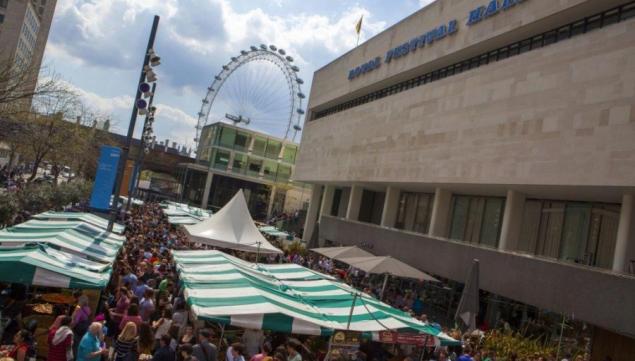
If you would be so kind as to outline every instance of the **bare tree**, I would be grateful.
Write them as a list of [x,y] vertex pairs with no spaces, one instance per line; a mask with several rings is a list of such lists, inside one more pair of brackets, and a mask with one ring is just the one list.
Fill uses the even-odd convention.
[[30,67],[26,68],[18,66],[10,61],[0,62],[0,116],[7,116],[18,113],[22,113],[30,110],[31,100],[38,95],[49,95],[67,91],[63,83],[59,81],[58,76],[49,72],[47,68],[37,69]]

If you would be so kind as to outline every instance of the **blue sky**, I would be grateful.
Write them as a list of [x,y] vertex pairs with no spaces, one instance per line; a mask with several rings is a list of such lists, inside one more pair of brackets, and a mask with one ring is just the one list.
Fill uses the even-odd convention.
[[[207,87],[222,65],[241,50],[260,43],[274,44],[285,49],[300,68],[299,76],[305,80],[302,91],[308,96],[313,72],[317,69],[354,47],[356,39],[354,26],[359,16],[364,15],[361,41],[369,38],[430,2],[432,0],[402,0],[398,1],[376,0],[361,1],[311,0],[251,0],[58,0],[57,6],[45,54],[44,65],[56,73],[82,96],[85,102],[99,113],[112,117],[116,131],[123,132],[127,129],[129,116],[139,70],[153,15],[158,13],[161,17],[155,49],[163,61],[157,71],[159,79],[155,100],[158,110],[155,125],[155,133],[160,140],[168,139],[192,146],[196,116]],[[282,123],[269,131],[280,136],[286,126]]]

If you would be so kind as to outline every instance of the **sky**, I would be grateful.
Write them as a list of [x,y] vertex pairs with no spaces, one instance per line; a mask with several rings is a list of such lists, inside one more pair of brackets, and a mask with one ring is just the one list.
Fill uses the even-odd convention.
[[[153,15],[161,16],[154,49],[161,58],[161,64],[156,70],[158,79],[154,103],[158,107],[153,129],[158,141],[166,139],[194,147],[195,127],[202,100],[214,77],[231,58],[252,45],[273,44],[286,50],[300,69],[298,76],[304,80],[302,91],[308,100],[313,72],[354,47],[356,42],[355,24],[363,14],[363,21],[360,43],[428,4],[433,0],[376,0],[358,1],[336,0],[69,0],[58,0],[44,57],[44,65],[72,88],[91,109],[112,118],[113,130],[122,134],[126,132]],[[284,80],[283,74],[269,70],[267,77],[247,76],[233,80],[244,88],[255,88],[259,82],[284,87],[284,82],[275,81],[277,76]],[[268,122],[265,128],[255,122],[249,126],[282,137],[288,121]],[[276,99],[285,89],[262,93]],[[257,74],[262,72],[251,70],[245,66],[245,74]],[[141,131],[142,121],[140,117],[136,129],[137,136]]]

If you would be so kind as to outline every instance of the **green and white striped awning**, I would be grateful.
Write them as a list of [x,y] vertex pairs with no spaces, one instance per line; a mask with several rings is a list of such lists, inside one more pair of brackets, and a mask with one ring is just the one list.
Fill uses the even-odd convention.
[[32,243],[49,245],[51,247],[85,258],[87,257],[103,263],[111,264],[114,260],[123,243],[123,236],[116,235],[102,231],[98,228],[81,222],[69,222],[32,220],[0,231],[0,248],[20,248]]
[[[218,251],[200,251],[172,251],[185,289],[185,296],[197,318],[248,328],[263,329],[300,334],[329,334],[336,330],[349,330],[363,332],[391,330],[403,332],[425,333],[438,337],[445,337],[436,329],[413,318],[409,315],[330,277],[295,264],[265,265],[246,262]],[[352,308],[352,315],[348,324]]]
[[53,249],[44,245],[23,247],[18,249],[0,249],[0,282],[7,282],[49,287],[92,289],[101,289],[107,286],[111,275],[111,266],[89,261],[73,255]]
[[259,231],[273,237],[282,237],[286,238],[290,235],[286,232],[282,231],[273,226],[265,226],[263,227],[259,227]]
[[164,213],[168,218],[168,223],[175,225],[191,225],[196,224],[212,216],[212,212],[201,208],[189,206],[190,205],[168,201],[164,201],[161,205]]
[[[33,216],[33,218],[41,220],[62,221],[82,221],[96,226],[105,230],[108,224],[108,220],[93,214],[85,212],[60,212],[48,211]],[[116,233],[123,233],[125,226],[118,224],[114,224],[113,231]]]

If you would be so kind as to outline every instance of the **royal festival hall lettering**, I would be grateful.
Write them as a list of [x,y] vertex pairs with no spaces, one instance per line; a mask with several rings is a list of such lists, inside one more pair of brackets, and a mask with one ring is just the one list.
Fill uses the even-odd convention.
[[[458,30],[458,20],[452,20],[445,24],[441,25],[394,48],[387,51],[383,60],[384,63],[390,63],[393,59],[397,59],[442,39],[448,36],[455,34]],[[518,4],[527,0],[491,0],[485,5],[480,6],[469,12],[466,25],[470,26],[509,9]],[[348,74],[348,79],[351,80],[361,75],[379,68],[382,62],[380,56],[373,59],[350,70]]]
[[507,10],[517,4],[526,1],[524,0],[492,0],[485,6],[481,6],[469,12],[467,24],[469,26],[477,23],[484,19],[488,18],[497,14],[502,10],[503,11]]

